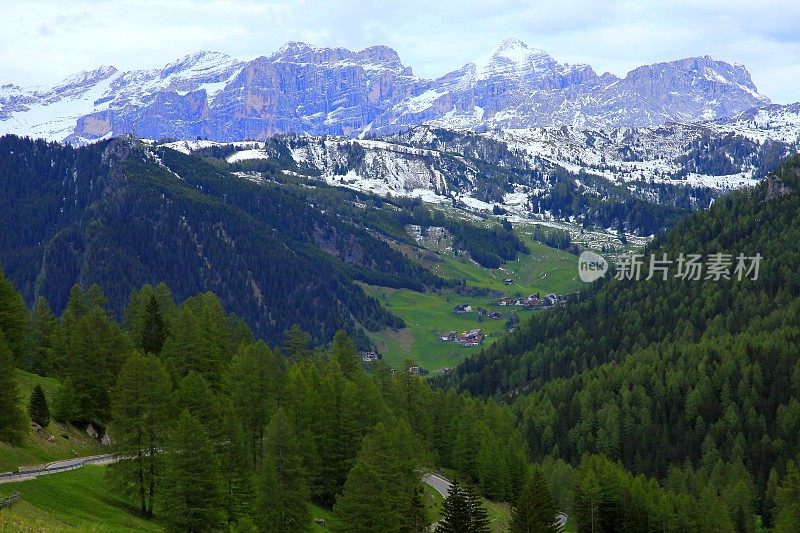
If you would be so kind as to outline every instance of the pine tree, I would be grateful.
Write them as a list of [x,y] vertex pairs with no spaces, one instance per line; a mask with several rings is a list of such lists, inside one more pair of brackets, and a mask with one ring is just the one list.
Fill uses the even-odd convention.
[[430,523],[430,519],[425,506],[424,497],[424,491],[422,485],[418,485],[414,491],[410,504],[409,513],[405,518],[409,532],[416,533],[420,533],[426,530]]
[[257,524],[261,531],[276,532],[297,532],[310,530],[311,520],[307,504],[309,494],[297,441],[285,412],[282,407],[273,415],[266,432],[266,457],[259,474],[259,492],[257,500]]
[[517,501],[512,510],[512,517],[510,527],[511,533],[542,533],[557,532],[561,529],[555,525],[558,513],[555,501],[547,486],[542,473],[535,469],[524,485]]
[[436,533],[465,533],[470,532],[472,523],[469,497],[465,491],[460,485],[457,480],[453,480],[448,492],[448,496],[444,500],[442,517],[436,529]]
[[160,354],[167,335],[166,327],[160,307],[155,294],[151,294],[145,308],[140,342],[142,350],[146,353],[150,353],[156,355]]
[[50,422],[50,410],[43,390],[41,386],[37,384],[34,388],[31,394],[28,409],[28,413],[32,421],[36,422],[41,427],[46,428]]
[[167,443],[170,407],[170,381],[168,375],[157,358],[134,353],[129,358],[120,372],[114,389],[112,402],[114,446],[121,459],[110,468],[123,492],[138,499],[143,516],[152,516],[154,504],[159,486],[159,479],[163,471],[163,450]]
[[475,489],[471,486],[467,485],[464,490],[467,498],[470,517],[470,533],[489,533],[490,529],[488,514],[483,503],[482,499]]
[[161,502],[162,515],[168,531],[185,532],[214,531],[222,528],[225,522],[224,501],[219,474],[219,466],[210,441],[200,422],[184,410],[177,422],[166,449]]
[[26,430],[26,420],[19,404],[19,394],[16,379],[16,371],[12,351],[6,343],[2,328],[0,330],[0,440],[14,445],[19,445],[23,442]]

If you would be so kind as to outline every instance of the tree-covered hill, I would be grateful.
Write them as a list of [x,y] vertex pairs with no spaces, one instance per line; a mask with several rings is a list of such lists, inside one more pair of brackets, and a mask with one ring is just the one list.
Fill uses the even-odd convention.
[[9,136],[0,138],[0,262],[29,305],[38,296],[44,296],[58,313],[63,309],[73,283],[87,288],[94,282],[106,288],[110,309],[119,316],[132,290],[145,283],[168,282],[179,301],[199,292],[214,290],[229,309],[246,320],[258,336],[277,343],[282,332],[296,322],[309,332],[315,342],[327,342],[339,327],[351,332],[362,346],[368,342],[362,330],[402,324],[352,282],[360,280],[381,285],[419,289],[443,283],[364,228],[312,206],[302,198],[274,184],[254,183],[222,171],[198,158],[166,149],[154,150],[125,138],[78,148]]
[[[535,459],[561,459],[576,465],[586,453],[601,453],[636,473],[657,476],[667,488],[703,499],[705,489],[716,491],[740,531],[752,531],[749,513],[759,511],[766,522],[773,518],[775,480],[789,473],[800,456],[800,329],[800,155],[787,160],[763,185],[722,198],[707,211],[695,213],[647,247],[643,269],[646,278],[650,254],[675,260],[682,254],[732,254],[732,275],[738,254],[762,256],[757,279],[751,275],[718,280],[692,280],[676,279],[677,265],[672,265],[668,279],[615,280],[609,275],[562,309],[534,317],[514,333],[461,365],[449,379],[451,385],[478,395],[496,395],[512,402],[518,422]],[[744,523],[735,517],[743,512]]]

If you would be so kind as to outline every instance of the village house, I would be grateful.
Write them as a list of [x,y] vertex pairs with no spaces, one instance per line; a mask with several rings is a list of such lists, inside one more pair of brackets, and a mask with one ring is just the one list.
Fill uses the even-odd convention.
[[446,334],[441,336],[439,340],[446,342],[454,341],[455,340],[457,336],[457,332],[455,331],[451,331]]
[[469,331],[461,333],[458,337],[457,342],[461,345],[467,347],[472,346],[476,346],[480,345],[483,341],[485,337],[484,332],[480,329],[474,329]]
[[455,309],[453,309],[456,314],[460,314],[469,313],[473,311],[473,309],[471,305],[467,304],[461,304],[463,305],[458,305],[453,308]]
[[512,285],[513,283],[513,279],[509,278],[508,278],[504,280],[505,285]]
[[366,363],[370,362],[374,362],[383,358],[378,352],[367,351],[369,352],[360,352],[361,360]]
[[498,304],[501,306],[509,306],[514,304],[514,300],[510,298],[504,298],[500,300],[499,299]]

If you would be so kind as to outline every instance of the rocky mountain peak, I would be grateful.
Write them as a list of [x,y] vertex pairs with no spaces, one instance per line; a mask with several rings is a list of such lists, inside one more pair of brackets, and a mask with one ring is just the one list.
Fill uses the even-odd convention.
[[488,53],[477,58],[471,62],[475,67],[475,71],[478,79],[485,79],[494,76],[511,76],[524,77],[537,72],[553,72],[560,67],[559,63],[543,50],[532,48],[522,41],[515,38],[506,38]]
[[567,65],[516,38],[507,38],[475,60],[436,79],[417,78],[391,47],[379,45],[355,51],[344,48],[321,47],[293,40],[272,54],[244,63],[219,52],[201,51],[179,58],[160,69],[121,71],[106,66],[77,74],[54,88],[24,88],[9,86],[0,87],[0,133],[17,133],[79,143],[135,131],[140,136],[187,139],[199,136],[221,140],[264,139],[280,132],[353,136],[391,133],[424,123],[452,129],[521,128],[544,126],[612,127],[657,125],[672,122],[692,122],[734,117],[746,110],[768,104],[769,100],[758,92],[746,68],[702,56],[638,67],[622,79],[608,73],[599,77],[588,64]]

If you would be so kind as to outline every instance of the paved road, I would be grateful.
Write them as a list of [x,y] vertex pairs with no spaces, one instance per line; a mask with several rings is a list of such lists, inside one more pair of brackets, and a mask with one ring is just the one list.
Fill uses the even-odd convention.
[[0,473],[0,484],[23,481],[33,479],[39,476],[53,474],[76,469],[88,464],[104,465],[109,464],[115,461],[114,455],[108,454],[102,454],[100,455],[90,456],[53,462],[48,464],[34,467],[26,467],[22,468],[17,472]]
[[451,486],[451,482],[445,478],[437,474],[433,473],[428,473],[422,476],[422,480],[429,485],[439,492],[445,498],[449,495],[449,491]]

